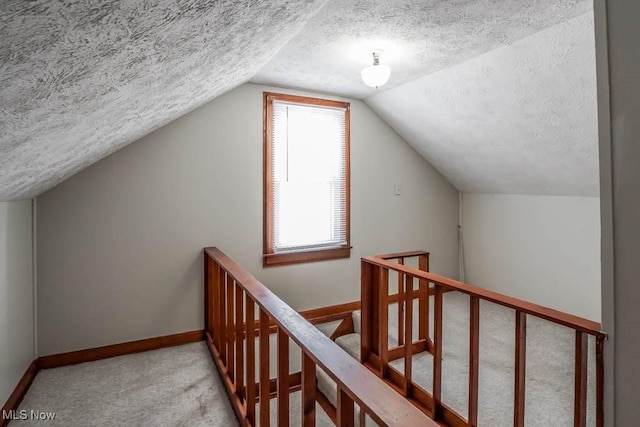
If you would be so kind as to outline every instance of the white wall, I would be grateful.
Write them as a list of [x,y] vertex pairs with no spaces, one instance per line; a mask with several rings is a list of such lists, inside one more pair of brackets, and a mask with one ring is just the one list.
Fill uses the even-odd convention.
[[32,244],[32,204],[30,199],[25,201],[0,202],[0,407],[5,402],[34,358],[33,269]]
[[[262,239],[262,93],[279,89],[247,84],[236,89],[86,169],[38,198],[38,312],[39,352],[44,355],[203,328],[202,247],[216,245],[261,280],[296,309],[306,309],[359,299],[360,256],[399,250],[424,249],[432,251],[432,270],[454,277],[457,270],[457,191],[361,101],[351,101],[352,210],[351,215],[352,257],[348,259],[263,269],[261,265]],[[393,195],[394,184],[400,184],[402,195]]]
[[463,194],[463,234],[466,281],[499,292],[594,320],[600,321],[600,207],[598,198],[587,197],[532,196],[484,194]]

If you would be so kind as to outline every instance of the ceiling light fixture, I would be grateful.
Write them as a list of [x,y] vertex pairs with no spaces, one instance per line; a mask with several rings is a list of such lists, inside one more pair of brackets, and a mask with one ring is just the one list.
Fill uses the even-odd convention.
[[362,81],[367,85],[374,88],[378,88],[384,85],[388,81],[391,72],[389,67],[385,65],[380,65],[379,60],[383,50],[377,49],[372,52],[373,60],[373,65],[365,68],[361,72]]

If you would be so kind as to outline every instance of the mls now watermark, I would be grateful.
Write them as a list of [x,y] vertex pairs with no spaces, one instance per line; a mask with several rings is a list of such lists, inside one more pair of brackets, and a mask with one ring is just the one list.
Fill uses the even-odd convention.
[[2,410],[2,419],[5,420],[50,420],[48,421],[54,420],[56,416],[56,412],[49,412],[34,410],[26,411],[28,410],[10,410],[8,411]]

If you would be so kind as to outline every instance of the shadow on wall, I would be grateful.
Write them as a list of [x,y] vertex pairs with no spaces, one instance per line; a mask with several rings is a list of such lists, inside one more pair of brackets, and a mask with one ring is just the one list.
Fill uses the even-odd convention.
[[33,276],[31,201],[0,202],[0,371],[3,375],[0,379],[0,402],[4,402],[33,359],[34,355]]

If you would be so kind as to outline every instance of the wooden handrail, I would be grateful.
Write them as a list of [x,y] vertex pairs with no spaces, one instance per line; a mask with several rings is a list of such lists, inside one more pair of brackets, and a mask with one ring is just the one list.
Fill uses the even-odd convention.
[[[513,422],[514,427],[524,426],[525,420],[526,380],[527,316],[530,315],[575,330],[574,379],[574,427],[585,427],[587,418],[587,393],[588,334],[594,336],[596,345],[595,422],[597,427],[604,426],[603,398],[603,341],[607,338],[599,323],[435,274],[429,272],[429,254],[422,250],[361,258],[361,305],[362,309],[361,340],[361,361],[379,376],[395,387],[397,391],[427,412],[435,420],[449,426],[476,426],[478,421],[480,299],[515,310],[515,348]],[[468,411],[466,420],[442,401],[443,292],[456,291],[469,295],[469,360]],[[412,376],[412,359],[415,354],[426,350],[433,355],[432,389],[431,394],[414,382]],[[433,342],[428,333],[415,339],[412,335],[413,324],[412,311],[416,301],[424,306],[418,318],[418,325],[428,324],[430,305],[426,295],[433,295]],[[397,302],[398,320],[398,347],[389,350],[388,329],[389,307],[392,302]],[[397,272],[397,295],[390,295],[390,272]],[[393,367],[389,362],[404,356],[404,373]],[[418,269],[406,266],[405,258],[418,257]],[[413,286],[418,282],[418,290]],[[426,348],[420,346],[424,341]]]
[[[244,297],[248,307],[258,305],[261,322],[260,361],[262,367],[267,366],[267,370],[261,369],[262,380],[259,386],[260,402],[267,398],[268,392],[264,386],[268,379],[268,341],[262,341],[262,334],[268,334],[270,317],[277,326],[279,353],[287,348],[288,338],[292,339],[303,352],[303,372],[302,379],[304,425],[313,425],[312,419],[314,409],[310,406],[309,395],[315,393],[315,387],[309,377],[310,373],[315,373],[314,364],[322,368],[337,385],[338,393],[338,425],[349,418],[354,402],[377,423],[384,426],[397,426],[418,425],[433,427],[438,425],[352,357],[285,303],[260,282],[216,247],[205,248],[205,298],[207,303],[218,288],[221,296],[227,291],[227,301],[218,301],[220,311],[227,309],[227,322],[224,313],[212,312],[212,307],[206,306],[205,320],[209,346],[217,347],[212,352],[221,374],[226,375],[225,384],[229,393],[233,392],[232,401],[235,410],[244,425],[252,425],[252,417],[246,417],[246,412],[253,410],[239,408],[239,402],[249,396],[254,400],[256,391],[252,381],[245,394],[242,390],[242,375],[236,374],[233,379],[234,339],[236,348],[241,352],[242,346],[237,342],[243,339],[241,319],[237,309],[242,309],[242,303],[237,301]],[[282,390],[289,380],[281,375],[289,370],[279,361],[278,372],[278,399],[284,398]],[[244,327],[249,335],[254,330],[253,313],[247,319]],[[236,323],[228,310],[233,310],[232,294],[236,295]],[[261,415],[263,423],[268,413],[268,401],[265,408],[261,402]],[[253,355],[247,354],[247,363],[254,361]],[[287,403],[279,403],[278,407],[285,411]],[[236,361],[242,364],[244,360],[236,353]],[[265,350],[267,359],[266,366],[262,357]],[[247,408],[256,405],[254,401],[246,404]],[[242,371],[242,367],[236,366],[237,373]],[[246,375],[252,377],[256,374],[252,371]]]
[[420,250],[410,251],[384,254],[375,256],[376,258],[380,258],[385,260],[410,258],[415,257],[424,256],[424,255],[428,256],[429,252],[424,251]]
[[512,297],[452,279],[432,273],[423,271],[392,262],[376,256],[361,258],[367,263],[399,272],[415,278],[426,280],[432,283],[440,285],[500,305],[580,331],[603,339],[607,335],[602,331],[600,323],[567,313]]

